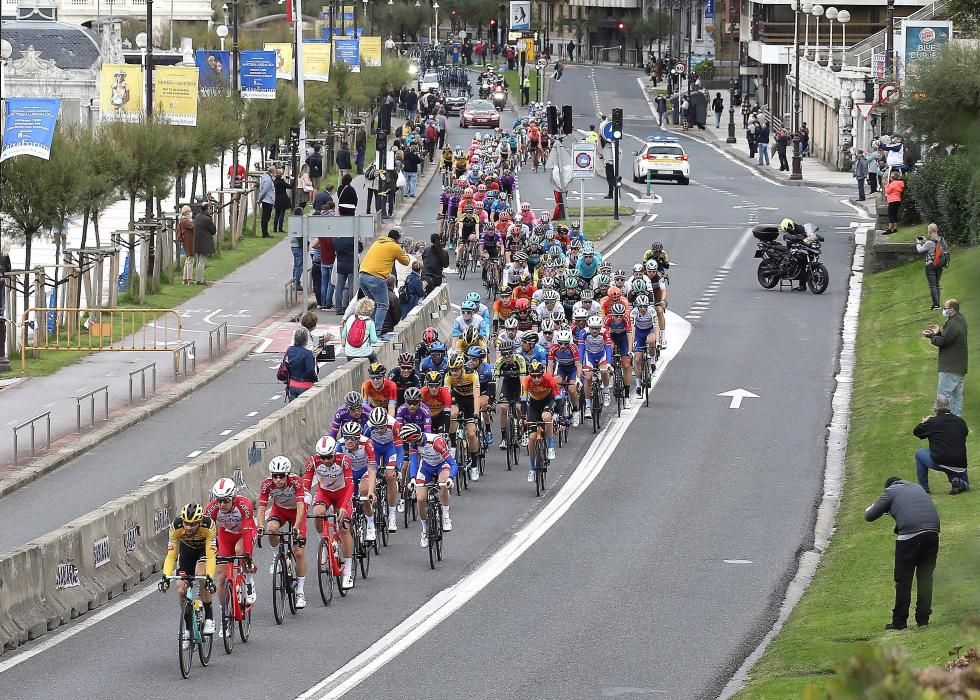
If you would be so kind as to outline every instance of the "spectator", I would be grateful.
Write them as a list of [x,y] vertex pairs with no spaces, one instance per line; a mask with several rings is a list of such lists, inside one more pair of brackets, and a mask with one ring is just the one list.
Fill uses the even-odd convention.
[[925,417],[913,430],[913,435],[920,439],[928,439],[928,448],[919,448],[915,454],[916,473],[918,484],[929,494],[928,473],[929,469],[945,473],[951,485],[950,496],[969,490],[968,466],[966,441],[969,431],[966,422],[962,418],[951,413],[949,397],[941,393],[936,399],[934,407],[935,415]]
[[320,297],[323,301],[321,308],[325,310],[333,308],[333,288],[331,277],[336,259],[334,244],[334,240],[329,237],[320,237],[312,244],[320,249],[320,282],[321,288],[320,293]]
[[[182,248],[185,258],[183,268],[183,285],[192,284],[194,280],[195,257],[194,252],[194,229],[192,211],[191,206],[185,205],[181,209],[181,215],[177,225],[176,237]],[[4,355],[4,348],[0,346],[0,356]],[[2,287],[0,287],[0,295],[2,295]]]
[[433,163],[434,154],[439,138],[439,133],[435,123],[434,119],[430,119],[426,124],[424,128],[423,135],[425,153],[429,163]]
[[387,277],[386,283],[388,288],[388,307],[384,321],[380,331],[380,335],[383,339],[387,339],[388,335],[393,333],[395,327],[401,319],[401,303],[397,291],[397,278],[393,273]]
[[[336,281],[334,289],[334,296],[333,303],[337,314],[342,315],[345,309],[350,303],[354,293],[353,285],[355,266],[355,252],[354,237],[334,239],[335,265]],[[363,245],[358,241],[358,253],[363,250]]]
[[321,262],[319,245],[310,244],[311,269],[310,267],[311,285],[315,299],[315,308],[323,307],[325,303],[321,296],[322,283],[321,274]]
[[327,204],[334,204],[335,200],[334,195],[334,184],[327,184],[322,191],[317,192],[313,203],[313,213],[321,213]]
[[448,119],[444,110],[440,110],[436,116],[436,125],[438,132],[438,148],[442,149],[445,145],[448,126]]
[[360,128],[355,131],[355,160],[356,174],[361,175],[364,171],[364,165],[366,154],[366,143],[367,137],[364,128]]
[[863,149],[858,147],[852,168],[852,176],[857,180],[858,196],[858,201],[865,201],[865,182],[868,177],[868,163]]
[[310,332],[304,327],[300,327],[294,332],[292,345],[287,349],[285,357],[289,370],[289,377],[287,383],[287,402],[292,401],[311,387],[318,379],[316,362],[313,353],[309,348],[311,341]]
[[803,122],[800,131],[800,157],[809,155],[809,129],[805,121]]
[[409,266],[411,259],[401,247],[399,243],[401,235],[397,229],[392,229],[388,234],[377,239],[368,250],[361,265],[359,277],[360,286],[367,296],[375,302],[374,318],[376,327],[382,327],[388,309],[388,290],[386,280],[393,272],[395,260]]
[[777,133],[775,142],[776,150],[780,163],[779,171],[789,171],[790,169],[787,157],[787,150],[790,144],[790,138],[788,130],[782,128]]
[[288,186],[283,176],[283,169],[275,169],[275,175],[273,181],[275,189],[275,215],[273,225],[274,232],[281,233],[285,233],[285,215],[288,210],[292,208],[292,204]]
[[195,284],[210,286],[210,283],[206,282],[204,273],[207,260],[215,251],[215,242],[216,228],[211,215],[211,202],[204,202],[201,206],[200,211],[193,221],[194,242],[193,247],[195,254]]
[[313,146],[313,152],[306,160],[305,164],[309,166],[309,174],[314,191],[319,189],[323,173],[322,165],[321,144],[318,143]]
[[405,103],[406,117],[410,122],[414,122],[418,112],[419,96],[414,88],[411,88],[406,96]]
[[351,168],[351,155],[349,147],[346,141],[342,141],[335,157],[335,163],[339,171],[338,186],[342,183],[344,176],[350,174]]
[[906,629],[911,599],[911,590],[913,575],[917,577],[918,588],[915,615],[916,622],[921,627],[928,625],[931,613],[933,577],[939,546],[940,521],[938,513],[929,495],[918,485],[902,480],[896,476],[891,476],[885,482],[885,490],[875,503],[866,509],[864,515],[866,521],[873,522],[886,513],[892,516],[895,521],[896,540],[894,563],[895,602],[892,614],[892,622],[885,626],[886,631]]
[[615,149],[612,141],[607,141],[600,151],[599,155],[601,160],[604,164],[604,170],[607,186],[607,194],[604,198],[613,200],[616,181],[615,174]]
[[943,255],[947,250],[946,241],[938,234],[938,226],[934,223],[930,223],[927,228],[929,239],[919,236],[917,240],[916,248],[919,253],[924,254],[925,260],[925,274],[932,301],[931,310],[939,309],[941,296],[940,287],[941,276],[943,271]]
[[885,233],[885,235],[897,232],[898,220],[905,184],[897,171],[892,171],[889,181],[885,186],[884,191],[888,208],[888,229]]
[[410,147],[403,160],[403,170],[406,183],[404,189],[404,197],[416,197],[416,192],[418,177],[418,169],[423,159],[417,154],[417,147]]
[[309,203],[314,196],[315,192],[310,175],[310,167],[305,162],[301,169],[297,185],[296,206],[304,210],[307,203]]
[[412,268],[404,283],[405,296],[399,299],[406,299],[401,305],[401,319],[405,319],[425,295],[423,282],[421,274],[422,264],[419,260],[412,261]]
[[667,99],[663,94],[659,94],[655,100],[658,122],[661,127],[668,125],[667,124],[666,114],[667,112]]
[[403,156],[402,150],[395,153],[394,167],[384,171],[385,177],[383,184],[379,186],[379,196],[383,195],[383,199],[379,203],[378,211],[382,214],[382,218],[392,218],[395,204],[395,198],[398,188],[398,177],[402,170]]
[[750,104],[748,98],[742,100],[741,111],[743,122],[743,129],[748,129],[749,125],[750,115]]
[[258,191],[257,195],[261,208],[261,223],[262,237],[267,238],[271,237],[268,230],[269,222],[272,217],[276,199],[276,190],[274,181],[275,167],[270,165],[267,171],[260,176],[258,184]]
[[382,185],[384,178],[384,174],[382,170],[378,168],[373,178],[369,179],[365,176],[367,184],[367,198],[365,208],[365,214],[371,214],[372,202],[378,213],[383,215],[381,196],[380,197],[379,189]]
[[944,304],[943,315],[947,319],[942,329],[936,324],[922,332],[939,349],[938,358],[938,393],[949,397],[952,413],[958,416],[962,415],[963,392],[965,377],[968,367],[967,322],[960,312],[959,302],[955,299],[950,299]]
[[449,254],[443,244],[441,237],[438,233],[433,233],[430,238],[430,246],[424,249],[422,253],[422,277],[425,284],[425,294],[429,293],[443,283],[443,270],[449,266]]
[[[297,291],[303,291],[302,281],[303,267],[303,236],[294,236],[290,238],[290,247],[293,261],[292,276]],[[302,216],[302,210],[298,209],[296,211]]]
[[712,102],[712,106],[716,119],[716,128],[720,128],[722,115],[724,110],[724,101],[720,92],[716,92],[716,96]]
[[338,190],[338,205],[339,215],[344,216],[355,216],[358,201],[358,196],[356,190],[352,185],[352,178],[349,172],[341,178],[341,183]]
[[867,162],[868,173],[867,177],[870,194],[875,194],[878,190],[878,185],[880,174],[880,168],[877,157],[877,151],[870,150],[866,153],[865,158]]
[[[374,357],[373,347],[378,341],[375,323],[372,316],[376,317],[376,304],[369,298],[362,298],[357,303],[353,312],[345,318],[341,327],[341,339],[344,344],[344,351],[347,358]],[[387,292],[387,284],[382,279],[382,285]]]
[[569,40],[568,44],[566,46],[568,57],[569,62],[574,62],[574,54],[576,46],[573,40]]
[[758,163],[760,166],[765,165],[770,165],[769,149],[770,135],[770,124],[767,119],[757,133],[758,155]]

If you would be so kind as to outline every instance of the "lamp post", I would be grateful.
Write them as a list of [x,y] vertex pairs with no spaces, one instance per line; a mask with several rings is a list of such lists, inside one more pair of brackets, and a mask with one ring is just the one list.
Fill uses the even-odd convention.
[[224,52],[225,46],[225,39],[229,32],[227,25],[221,24],[216,29],[216,34],[219,38],[220,44],[220,50]]
[[804,52],[809,61],[809,18],[811,14],[813,6],[813,3],[808,0],[800,5],[801,11],[806,15],[805,20],[805,42]]
[[828,21],[829,29],[828,52],[831,64],[833,60],[833,31],[834,21],[838,15],[838,11],[836,7],[830,7],[825,10],[825,16]]
[[820,51],[819,44],[819,18],[823,15],[824,11],[823,5],[818,4],[814,4],[811,10],[811,14],[816,18],[815,31],[815,58],[819,60],[819,55]]
[[[373,30],[373,23],[369,24],[368,9],[368,0],[362,0],[362,22],[371,30]],[[356,34],[356,26],[355,28],[355,36]]]
[[886,50],[885,61],[885,74],[890,75],[894,67],[894,10],[895,0],[887,0],[886,13],[886,27],[885,46]]
[[840,22],[842,26],[841,30],[842,34],[842,49],[841,64],[846,66],[846,25],[849,21],[851,17],[848,10],[844,9],[839,11],[837,18],[838,22]]
[[793,116],[792,157],[790,180],[802,180],[801,159],[799,144],[800,138],[800,114],[801,104],[800,81],[800,54],[798,42],[798,29],[799,13],[802,8],[800,0],[792,0],[791,7],[794,12],[794,64],[794,93]]
[[728,134],[726,139],[726,143],[736,143],[735,128],[735,108],[734,104],[735,100],[735,91],[738,82],[736,78],[731,78],[729,88],[730,93],[729,98],[729,115]]
[[433,44],[438,46],[438,39],[439,17],[439,6],[438,2],[434,2],[432,6],[435,16],[434,35],[434,39]]

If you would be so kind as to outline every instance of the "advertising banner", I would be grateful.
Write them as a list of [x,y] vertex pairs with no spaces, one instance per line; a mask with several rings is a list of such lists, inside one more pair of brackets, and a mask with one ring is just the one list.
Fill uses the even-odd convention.
[[199,70],[195,67],[169,66],[157,66],[154,71],[154,115],[173,125],[196,126],[199,90],[198,81]]
[[509,28],[513,31],[521,31],[530,30],[531,20],[531,2],[528,0],[512,0],[510,4]]
[[360,72],[360,64],[359,43],[358,39],[346,39],[336,38],[334,41],[334,48],[336,60],[344,63],[350,67],[351,71],[355,73]]
[[949,43],[952,31],[952,21],[926,20],[927,21],[907,20],[902,24],[902,46],[904,50],[904,61],[905,75],[910,75],[916,70],[917,66],[936,59],[944,45]]
[[274,51],[276,54],[276,75],[277,79],[288,80],[292,80],[293,67],[294,63],[293,52],[293,45],[290,43],[264,43],[264,51]]
[[49,160],[51,146],[61,105],[61,99],[17,98],[5,99],[6,111],[3,128],[2,149],[0,153],[0,162],[9,158],[22,155],[28,155]]
[[381,66],[382,62],[382,38],[378,36],[376,37],[362,37],[360,40],[360,58],[363,65],[374,67]]
[[331,53],[331,45],[325,42],[313,40],[305,40],[303,44],[303,80],[328,82],[332,58]]
[[276,53],[272,51],[242,51],[240,55],[240,84],[242,97],[248,99],[276,99]]
[[231,56],[229,51],[211,50],[197,50],[195,56],[195,62],[199,70],[199,86],[202,92],[208,94],[213,93],[223,88],[230,88],[231,72]]
[[100,115],[102,121],[114,121],[137,122],[143,118],[143,86],[142,69],[140,65],[120,64],[103,64],[100,77]]

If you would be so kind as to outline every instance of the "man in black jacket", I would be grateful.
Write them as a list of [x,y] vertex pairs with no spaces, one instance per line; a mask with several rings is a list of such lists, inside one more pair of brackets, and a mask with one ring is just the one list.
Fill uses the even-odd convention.
[[920,627],[928,625],[931,613],[933,578],[939,547],[940,518],[929,494],[920,486],[903,480],[896,476],[891,476],[886,480],[884,493],[864,513],[865,520],[871,523],[887,513],[895,520],[896,543],[895,548],[894,578],[896,591],[891,623],[885,626],[886,631],[906,629],[911,599],[911,588],[914,575],[917,579],[917,597],[915,615],[916,622]]
[[934,324],[923,332],[923,336],[929,338],[931,343],[939,348],[938,357],[938,393],[947,395],[950,399],[951,413],[962,416],[963,390],[968,367],[968,333],[966,320],[960,312],[960,303],[955,299],[949,299],[944,305],[942,312],[946,320],[942,328]]
[[433,233],[430,238],[431,245],[423,250],[422,257],[422,275],[425,286],[425,294],[429,293],[443,283],[443,270],[450,265],[448,252],[442,243],[439,233]]
[[913,430],[913,434],[920,439],[928,439],[930,447],[917,449],[915,456],[917,482],[929,494],[928,471],[932,469],[946,474],[952,487],[950,496],[969,490],[969,486],[966,442],[969,431],[966,423],[962,418],[951,413],[949,397],[940,393],[935,400],[935,415],[925,417]]

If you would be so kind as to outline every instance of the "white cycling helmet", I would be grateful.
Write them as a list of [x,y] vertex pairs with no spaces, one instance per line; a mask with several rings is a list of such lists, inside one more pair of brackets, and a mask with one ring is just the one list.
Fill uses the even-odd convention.
[[573,316],[574,320],[586,320],[588,317],[588,312],[586,309],[579,307],[574,310]]
[[555,331],[555,323],[553,319],[549,317],[543,318],[540,323],[540,329],[542,333]]
[[593,315],[588,318],[587,325],[590,330],[598,329],[602,328],[603,321],[601,317],[597,315]]
[[388,422],[388,412],[386,408],[382,407],[377,407],[372,410],[369,419],[369,425],[375,428],[378,428],[386,426]]
[[272,459],[269,464],[269,470],[270,474],[289,474],[291,471],[291,462],[286,456],[277,456]]
[[229,478],[220,478],[212,487],[211,492],[214,498],[218,499],[229,498],[233,498],[237,492],[237,486],[234,480]]
[[327,436],[322,436],[317,443],[315,449],[317,455],[323,457],[328,457],[333,456],[336,452],[336,441],[333,437]]
[[557,344],[562,345],[569,345],[572,341],[572,334],[570,330],[566,329],[561,329],[556,332],[555,336],[555,340]]
[[656,259],[651,258],[646,261],[645,265],[645,269],[649,272],[654,272],[659,270],[659,265]]

